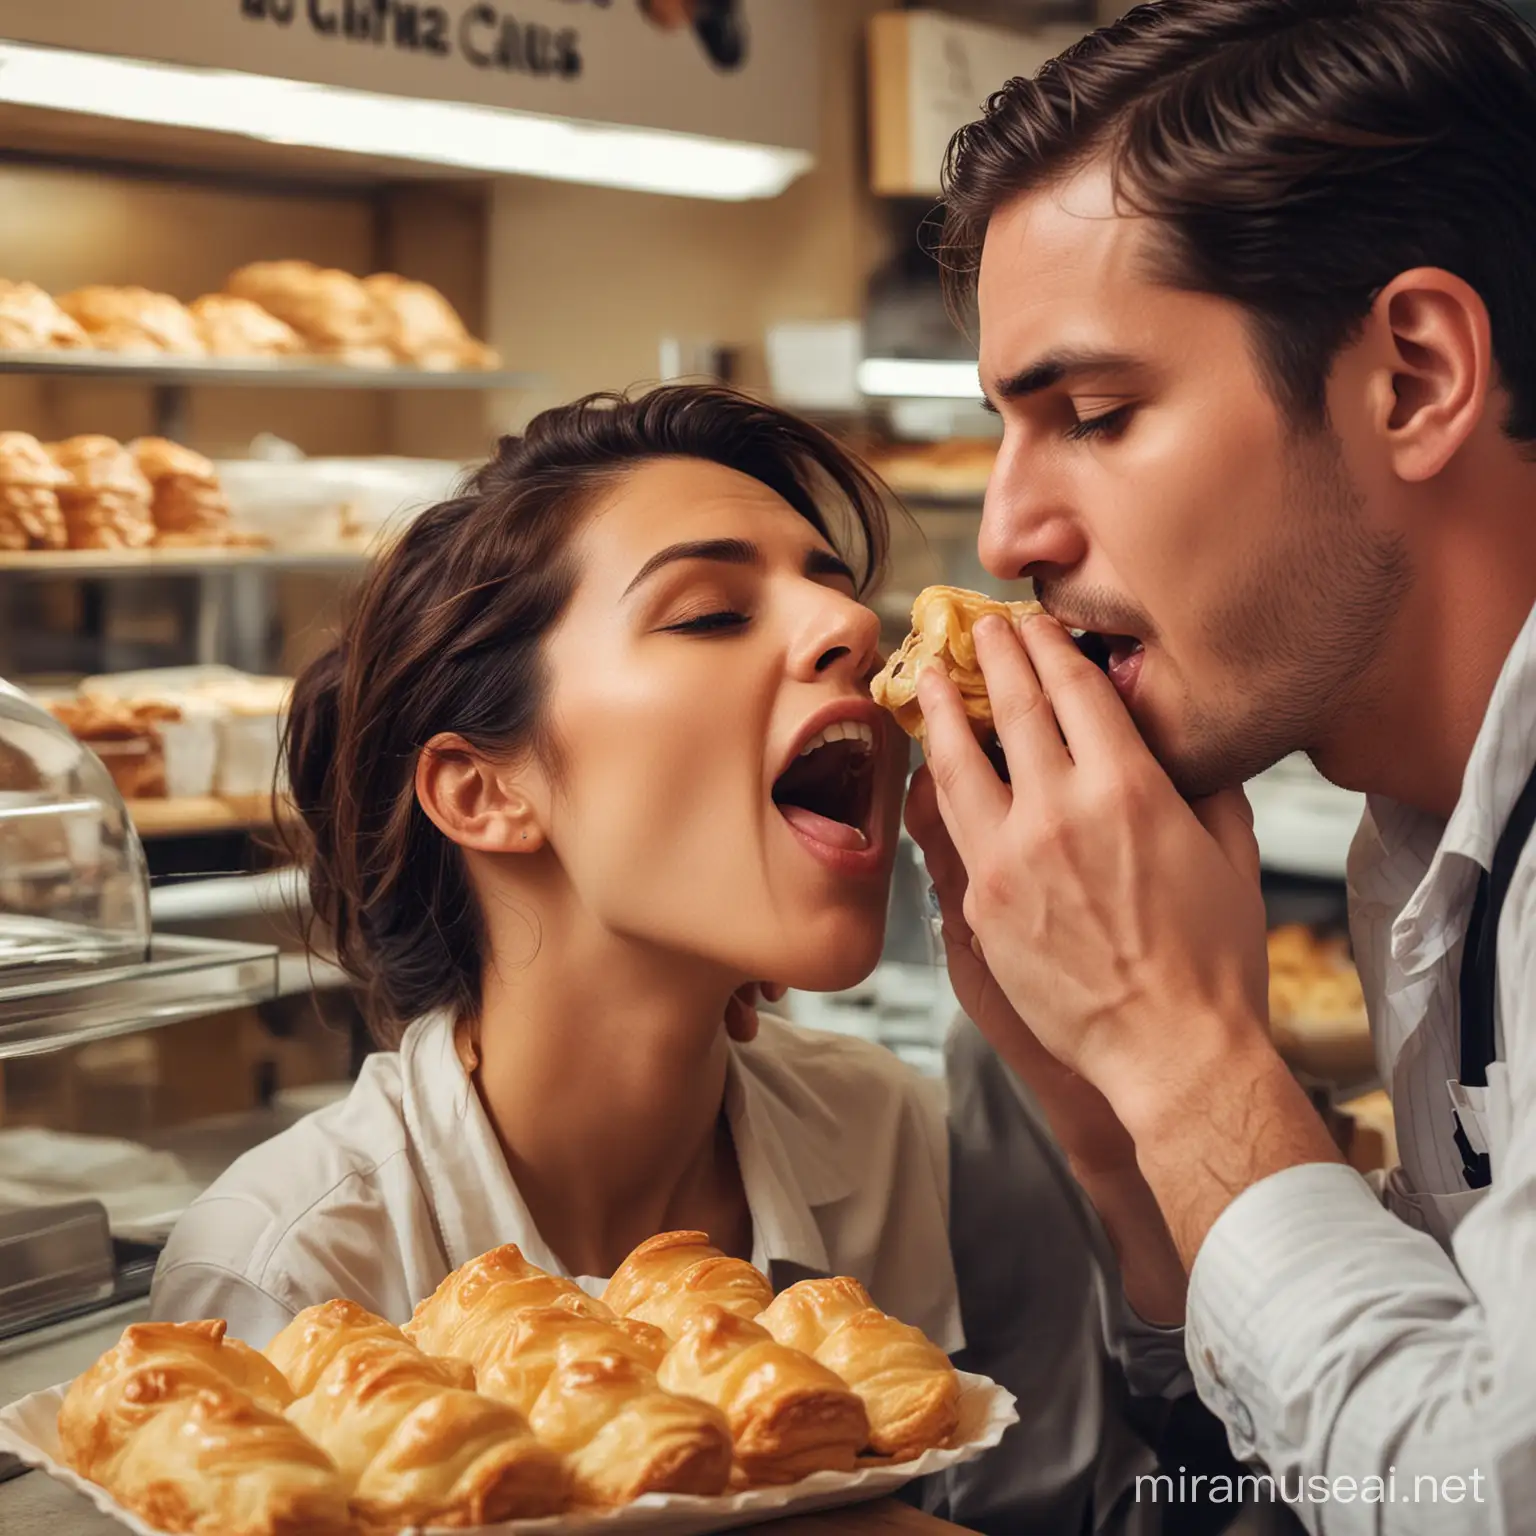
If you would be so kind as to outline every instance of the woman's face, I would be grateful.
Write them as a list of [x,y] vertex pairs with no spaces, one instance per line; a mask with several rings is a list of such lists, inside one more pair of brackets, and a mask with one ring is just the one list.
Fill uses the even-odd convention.
[[867,693],[877,663],[878,617],[854,597],[854,582],[825,539],[773,491],[743,474],[697,459],[660,459],[629,473],[588,519],[574,547],[581,575],[567,612],[544,646],[550,681],[548,722],[561,759],[548,801],[548,839],[582,908],[611,932],[667,950],[707,959],[738,975],[813,990],[839,989],[864,978],[880,956],[896,843],[907,743]]

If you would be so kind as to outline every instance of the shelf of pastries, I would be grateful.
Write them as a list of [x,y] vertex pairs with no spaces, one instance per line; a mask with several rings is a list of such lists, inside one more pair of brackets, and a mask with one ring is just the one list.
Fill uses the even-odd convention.
[[54,296],[32,283],[0,279],[0,372],[121,377],[167,385],[208,384],[370,388],[509,388],[525,386],[529,377],[505,371],[497,351],[473,336],[448,300],[433,286],[387,272],[364,277],[298,260],[255,262],[230,273],[222,290],[183,302],[172,295],[132,286],[91,285]]
[[906,500],[938,509],[976,510],[983,499],[999,445],[995,439],[956,438],[938,442],[885,444],[868,449],[866,456],[871,465],[896,494]]
[[1316,1079],[1343,1087],[1364,1086],[1374,1078],[1376,1065],[1361,982],[1344,936],[1321,933],[1304,924],[1290,924],[1272,930],[1268,937],[1271,1032],[1280,1054],[1292,1067]]

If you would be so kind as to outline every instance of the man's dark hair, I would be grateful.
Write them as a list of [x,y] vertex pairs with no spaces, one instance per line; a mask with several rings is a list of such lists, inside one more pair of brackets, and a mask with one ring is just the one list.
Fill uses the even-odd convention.
[[954,296],[970,297],[989,219],[1013,198],[1062,180],[1099,157],[1108,159],[1122,205],[1163,225],[1152,276],[1171,286],[1230,299],[1247,310],[1270,387],[1293,420],[1316,427],[1326,420],[1325,387],[1335,357],[1355,336],[1378,292],[1402,272],[1425,266],[1449,270],[1477,290],[1489,310],[1498,373],[1513,402],[1505,430],[1518,441],[1536,443],[1536,35],[1499,0],[1165,0],[1143,5],[1084,39],[1029,79],[1014,79],[988,101],[983,118],[958,132],[947,155],[942,255]]

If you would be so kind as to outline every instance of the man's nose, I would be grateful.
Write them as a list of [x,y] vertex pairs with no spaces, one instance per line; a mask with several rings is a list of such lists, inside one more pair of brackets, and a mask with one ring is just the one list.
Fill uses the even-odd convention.
[[1009,581],[1029,578],[1038,567],[1065,569],[1079,564],[1087,552],[1083,529],[1065,489],[1045,464],[1030,461],[1004,444],[986,490],[978,552],[983,567],[996,578]]

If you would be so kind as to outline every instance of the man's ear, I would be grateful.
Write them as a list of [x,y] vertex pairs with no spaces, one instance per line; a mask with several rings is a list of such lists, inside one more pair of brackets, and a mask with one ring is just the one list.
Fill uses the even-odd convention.
[[415,779],[416,796],[424,812],[448,839],[465,848],[494,853],[531,853],[543,847],[547,837],[544,819],[539,810],[537,787],[530,784],[526,766],[490,759],[457,734],[445,733],[431,739],[418,757]]
[[1403,273],[1380,292],[1373,304],[1369,323],[1378,341],[1368,386],[1371,421],[1385,442],[1395,474],[1407,482],[1424,482],[1439,474],[1475,432],[1488,409],[1495,380],[1490,318],[1482,298],[1467,282],[1441,269],[1423,268]]

